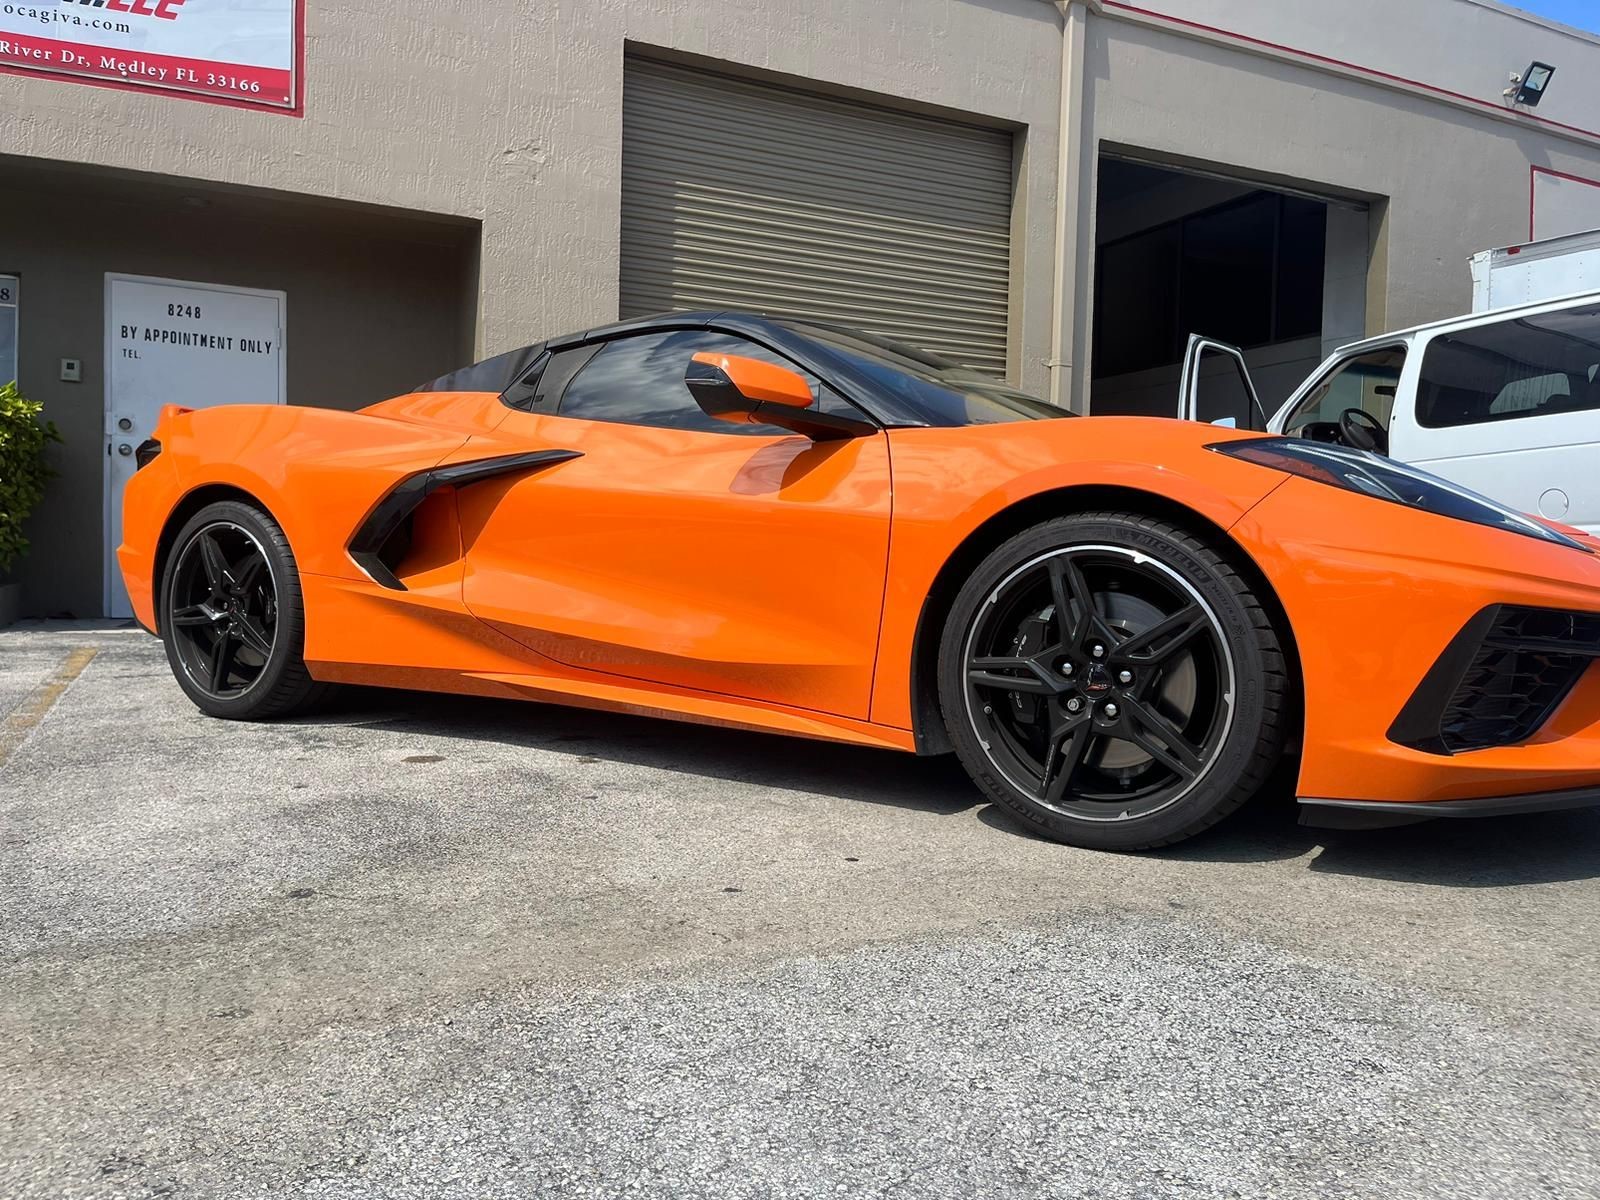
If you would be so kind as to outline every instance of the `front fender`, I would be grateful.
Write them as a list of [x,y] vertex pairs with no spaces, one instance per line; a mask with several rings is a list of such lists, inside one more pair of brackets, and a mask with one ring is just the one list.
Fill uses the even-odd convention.
[[891,431],[894,508],[890,556],[872,710],[873,721],[906,730],[914,727],[913,658],[922,613],[940,573],[956,554],[978,542],[1000,541],[1009,524],[996,521],[1016,506],[1060,492],[1063,512],[1071,511],[1071,489],[1112,488],[1151,495],[1195,513],[1219,529],[1228,530],[1285,478],[1204,447],[1239,435],[1186,422],[1144,418],[1088,418],[977,427],[900,429]]

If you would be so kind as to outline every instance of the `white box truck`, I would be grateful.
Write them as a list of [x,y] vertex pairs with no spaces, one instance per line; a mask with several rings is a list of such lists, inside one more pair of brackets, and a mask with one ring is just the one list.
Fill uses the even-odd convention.
[[1600,229],[1556,238],[1482,251],[1469,259],[1473,285],[1473,313],[1478,313],[1600,290]]

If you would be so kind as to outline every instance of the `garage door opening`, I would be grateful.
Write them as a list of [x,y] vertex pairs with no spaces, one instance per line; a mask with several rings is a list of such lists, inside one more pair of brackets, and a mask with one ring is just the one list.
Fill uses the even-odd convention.
[[[1181,364],[1189,335],[1197,334],[1242,347],[1262,402],[1269,414],[1319,362],[1330,344],[1363,336],[1368,247],[1366,210],[1240,181],[1103,155],[1099,161],[1090,410],[1102,414],[1176,415]],[[1221,416],[1249,410],[1227,362],[1206,360],[1202,393]]]

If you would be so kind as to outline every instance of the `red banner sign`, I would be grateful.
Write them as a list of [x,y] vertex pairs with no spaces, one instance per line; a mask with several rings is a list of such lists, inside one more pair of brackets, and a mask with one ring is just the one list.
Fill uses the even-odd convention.
[[158,90],[190,97],[300,114],[303,0],[0,0],[0,70],[42,74],[111,86]]

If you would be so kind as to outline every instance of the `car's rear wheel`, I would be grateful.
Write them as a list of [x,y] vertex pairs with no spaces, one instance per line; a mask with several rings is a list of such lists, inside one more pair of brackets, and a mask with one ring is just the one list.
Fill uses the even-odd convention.
[[1208,544],[1174,525],[1134,514],[1103,512],[1058,518],[1014,536],[987,557],[958,594],[943,632],[939,663],[940,705],[957,752],[979,788],[1033,829],[1063,842],[1102,849],[1146,849],[1187,839],[1225,817],[1258,791],[1282,755],[1286,737],[1288,681],[1284,656],[1271,622],[1246,580]]
[[281,716],[308,708],[326,689],[311,678],[304,663],[304,608],[297,570],[287,539],[275,521],[261,509],[238,501],[220,501],[200,510],[179,530],[165,564],[160,595],[159,624],[169,663],[179,685],[197,706],[212,716],[247,720]]

